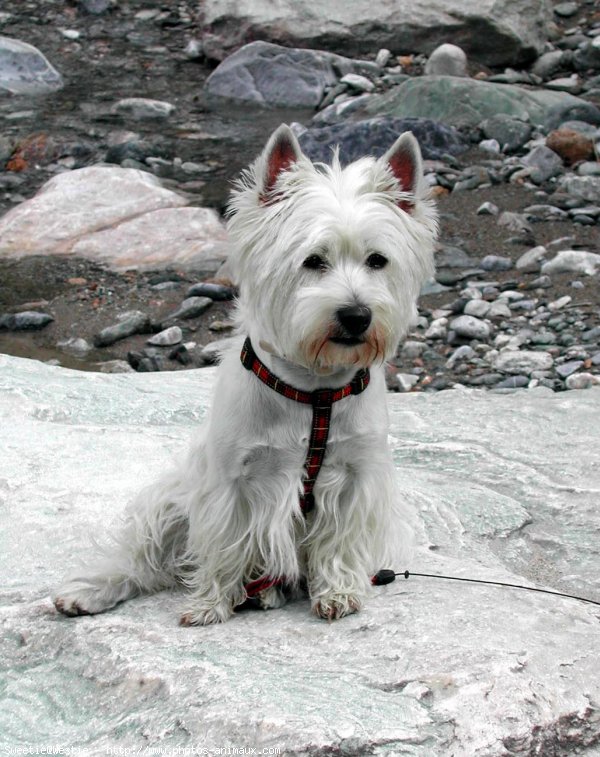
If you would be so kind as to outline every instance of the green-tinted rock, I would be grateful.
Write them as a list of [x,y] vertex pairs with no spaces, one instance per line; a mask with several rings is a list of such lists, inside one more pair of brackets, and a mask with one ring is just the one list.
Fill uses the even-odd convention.
[[592,123],[600,123],[600,110],[588,102],[563,92],[527,89],[523,87],[445,76],[425,76],[411,79],[381,95],[373,96],[366,107],[367,113],[400,117],[422,117],[457,126],[478,126],[483,121],[499,114],[504,114],[520,120],[553,128],[568,118],[575,118]]

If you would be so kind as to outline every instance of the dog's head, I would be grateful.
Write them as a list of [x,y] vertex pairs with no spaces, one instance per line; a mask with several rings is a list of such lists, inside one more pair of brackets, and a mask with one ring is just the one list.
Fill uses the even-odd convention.
[[436,215],[423,181],[421,156],[418,144],[410,132],[402,134],[388,152],[380,159],[364,158],[342,168],[335,154],[332,166],[311,163],[302,153],[293,132],[283,124],[271,137],[262,155],[242,176],[231,200],[229,228],[235,250],[232,263],[240,290],[240,318],[254,342],[266,345],[268,350],[321,376],[352,366],[365,367],[391,357],[416,316],[416,300],[423,282],[433,274],[433,248],[437,230]]

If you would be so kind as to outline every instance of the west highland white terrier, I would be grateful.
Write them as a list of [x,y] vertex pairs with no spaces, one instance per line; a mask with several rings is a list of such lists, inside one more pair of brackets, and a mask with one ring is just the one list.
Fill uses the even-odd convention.
[[406,542],[406,514],[397,494],[395,471],[387,441],[388,427],[384,366],[416,318],[416,301],[422,284],[432,273],[437,222],[423,177],[420,149],[411,133],[403,133],[383,158],[363,158],[343,168],[335,153],[332,165],[313,164],[304,156],[292,131],[283,124],[271,137],[262,155],[239,179],[230,206],[229,231],[233,249],[231,263],[239,289],[238,315],[239,339],[223,356],[211,414],[181,467],[141,493],[127,511],[125,521],[110,547],[100,549],[82,574],[69,579],[52,597],[57,610],[69,616],[99,613],[139,593],[153,592],[181,583],[189,589],[182,625],[225,622],[237,607],[253,596],[264,608],[280,606],[285,600],[284,587],[306,587],[315,614],[331,620],[358,611],[369,592],[373,573],[387,563],[395,567]]

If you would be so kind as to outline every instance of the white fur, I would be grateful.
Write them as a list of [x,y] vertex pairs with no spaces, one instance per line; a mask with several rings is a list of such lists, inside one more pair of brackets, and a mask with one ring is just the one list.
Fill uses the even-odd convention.
[[[419,150],[412,136],[403,135],[384,159],[365,158],[343,169],[335,156],[332,167],[315,166],[302,155],[288,127],[280,127],[257,162],[242,177],[232,200],[229,227],[235,253],[232,263],[240,288],[238,315],[240,339],[223,358],[211,414],[180,468],[143,491],[129,508],[122,528],[109,548],[99,549],[82,574],[67,581],[54,595],[55,606],[67,615],[101,612],[140,592],[150,592],[182,582],[189,588],[182,623],[203,624],[227,620],[245,597],[244,584],[263,575],[282,576],[293,586],[305,578],[314,611],[323,617],[336,618],[359,609],[369,590],[371,575],[381,567],[396,567],[403,548],[407,548],[406,519],[396,491],[395,472],[387,444],[387,415],[383,364],[394,352],[416,314],[415,304],[421,284],[432,273],[432,252],[436,231],[435,212],[424,196]],[[363,393],[335,402],[325,460],[315,485],[316,508],[304,518],[299,503],[313,408],[290,400],[268,388],[240,363],[241,342],[249,334],[256,352],[273,373],[301,390],[343,386],[360,367],[370,367],[371,383]],[[362,345],[341,346],[328,339],[337,330],[336,311],[357,302],[371,308],[373,318]],[[296,152],[296,161],[278,174],[274,187],[264,187],[274,145],[283,138]],[[417,170],[414,187],[401,188],[388,163],[391,154],[400,148],[410,156]],[[318,254],[327,262],[324,271],[307,270],[302,263],[310,254]],[[280,606],[282,593],[275,588],[262,593],[263,607]],[[383,254],[390,262],[381,270],[370,269],[364,262],[373,253]],[[411,212],[400,209],[397,203],[410,198]]]

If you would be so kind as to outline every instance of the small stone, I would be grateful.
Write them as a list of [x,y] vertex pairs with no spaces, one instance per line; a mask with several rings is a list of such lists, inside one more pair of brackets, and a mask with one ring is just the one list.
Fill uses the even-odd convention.
[[162,368],[162,361],[159,356],[151,352],[145,350],[141,352],[137,352],[131,351],[127,353],[127,360],[133,369],[138,372],[159,372]]
[[201,41],[193,38],[189,40],[184,50],[184,54],[188,59],[193,60],[197,60],[204,57],[203,47]]
[[172,346],[182,342],[183,334],[181,328],[177,326],[172,326],[158,333],[147,340],[148,344],[156,346]]
[[482,318],[486,317],[491,307],[492,304],[482,299],[471,299],[466,304],[463,310],[464,315],[473,316],[477,318]]
[[113,112],[119,115],[126,116],[136,120],[167,119],[175,110],[175,106],[170,103],[162,101],[146,98],[124,98],[116,103],[112,108]]
[[476,212],[477,215],[490,215],[495,216],[499,214],[499,210],[498,206],[491,202],[485,202],[481,205],[480,205]]
[[133,373],[134,369],[130,366],[128,362],[124,360],[110,360],[97,364],[99,372],[108,374],[125,373]]
[[523,287],[525,290],[544,289],[551,288],[553,285],[552,281],[550,277],[546,275],[543,275],[534,279],[528,283]]
[[487,255],[479,262],[479,267],[486,271],[504,271],[509,270],[514,266],[510,258],[494,255]]
[[179,308],[164,319],[166,321],[172,320],[176,318],[187,319],[195,318],[199,316],[212,306],[213,300],[207,297],[201,297],[193,296],[185,299],[181,304]]
[[551,312],[555,312],[561,309],[567,305],[572,302],[572,296],[566,295],[548,304],[548,308]]
[[511,318],[511,312],[505,300],[498,300],[491,304],[490,308],[487,314],[487,318],[491,319],[506,318]]
[[73,337],[66,340],[59,341],[57,344],[58,347],[66,352],[76,355],[83,355],[92,350],[92,347],[86,339],[82,338]]
[[528,386],[530,381],[529,376],[520,375],[511,376],[495,384],[495,389],[509,389],[524,388]]
[[584,135],[570,129],[562,128],[551,132],[546,139],[546,146],[559,155],[567,165],[571,165],[580,161],[587,160],[593,157],[594,153],[594,145],[593,141]]
[[532,181],[537,184],[541,184],[562,172],[562,160],[555,152],[548,147],[542,145],[538,145],[531,150],[522,160],[525,165],[530,168],[529,176]]
[[544,259],[547,254],[547,249],[543,246],[537,246],[522,254],[516,262],[516,268],[524,272],[536,272],[540,270],[542,260]]
[[464,77],[468,76],[467,63],[467,57],[464,51],[459,47],[453,44],[445,43],[436,48],[431,54],[425,66],[425,73],[428,75],[438,76],[439,75],[447,76]]
[[481,125],[482,130],[487,138],[496,139],[504,152],[513,152],[520,149],[529,139],[532,131],[532,125],[504,114],[499,114],[484,121]]
[[226,321],[216,320],[211,322],[208,327],[210,331],[217,332],[222,332],[229,331],[235,328],[235,323],[232,321]]
[[486,341],[490,335],[490,328],[488,324],[478,318],[467,315],[462,315],[452,320],[449,325],[449,328],[456,333],[460,338],[473,339],[480,341]]
[[425,333],[425,339],[442,339],[446,337],[448,320],[445,316],[437,319],[433,320],[429,327]]
[[461,345],[454,351],[446,363],[446,368],[452,369],[456,363],[462,360],[470,360],[476,356],[476,352],[468,345]]
[[569,361],[556,366],[555,367],[555,371],[562,379],[566,378],[577,371],[584,365],[583,361],[579,360],[575,360],[573,361]]
[[587,389],[600,383],[600,379],[592,374],[588,373],[577,373],[567,377],[565,384],[568,390]]
[[371,92],[374,90],[375,86],[371,80],[364,76],[358,74],[348,73],[340,79],[340,82],[347,85],[358,92],[364,93],[365,92]]
[[79,31],[72,29],[61,29],[60,31],[63,37],[69,40],[74,41],[80,38],[81,35]]
[[15,331],[29,331],[42,329],[55,319],[48,314],[34,311],[24,311],[16,314],[6,314],[0,315],[0,331],[4,330]]
[[552,368],[554,361],[551,355],[547,352],[540,351],[514,350],[506,350],[497,354],[494,358],[492,362],[494,369],[503,373],[530,375],[534,371],[544,371]]
[[565,211],[555,206],[547,204],[538,204],[536,205],[527,206],[524,210],[525,217],[530,221],[540,222],[549,221],[561,221],[568,220],[568,213]]
[[404,342],[401,348],[401,355],[408,359],[412,359],[420,357],[427,348],[426,343],[414,340],[408,340]]
[[497,154],[501,152],[501,147],[497,140],[493,139],[482,140],[479,144],[480,149],[490,153]]
[[375,64],[381,68],[383,68],[388,65],[392,57],[392,54],[390,50],[385,48],[381,48],[378,52],[375,59]]
[[118,324],[107,327],[94,337],[94,346],[99,347],[104,347],[112,344],[129,336],[140,333],[147,333],[150,329],[150,320],[147,315],[139,311],[132,311],[125,314],[122,319]]
[[579,3],[571,1],[572,2],[562,2],[558,4],[554,8],[554,13],[560,17],[567,18],[574,16],[578,12],[579,8]]
[[207,297],[214,301],[224,301],[233,299],[234,295],[234,289],[220,284],[202,282],[192,285],[188,290],[187,297],[198,296],[203,297]]
[[497,221],[499,225],[506,227],[509,231],[527,235],[531,234],[532,229],[525,216],[519,213],[507,211],[503,211],[498,217]]
[[397,373],[396,376],[398,384],[398,390],[401,392],[408,392],[418,383],[419,377],[413,374]]

